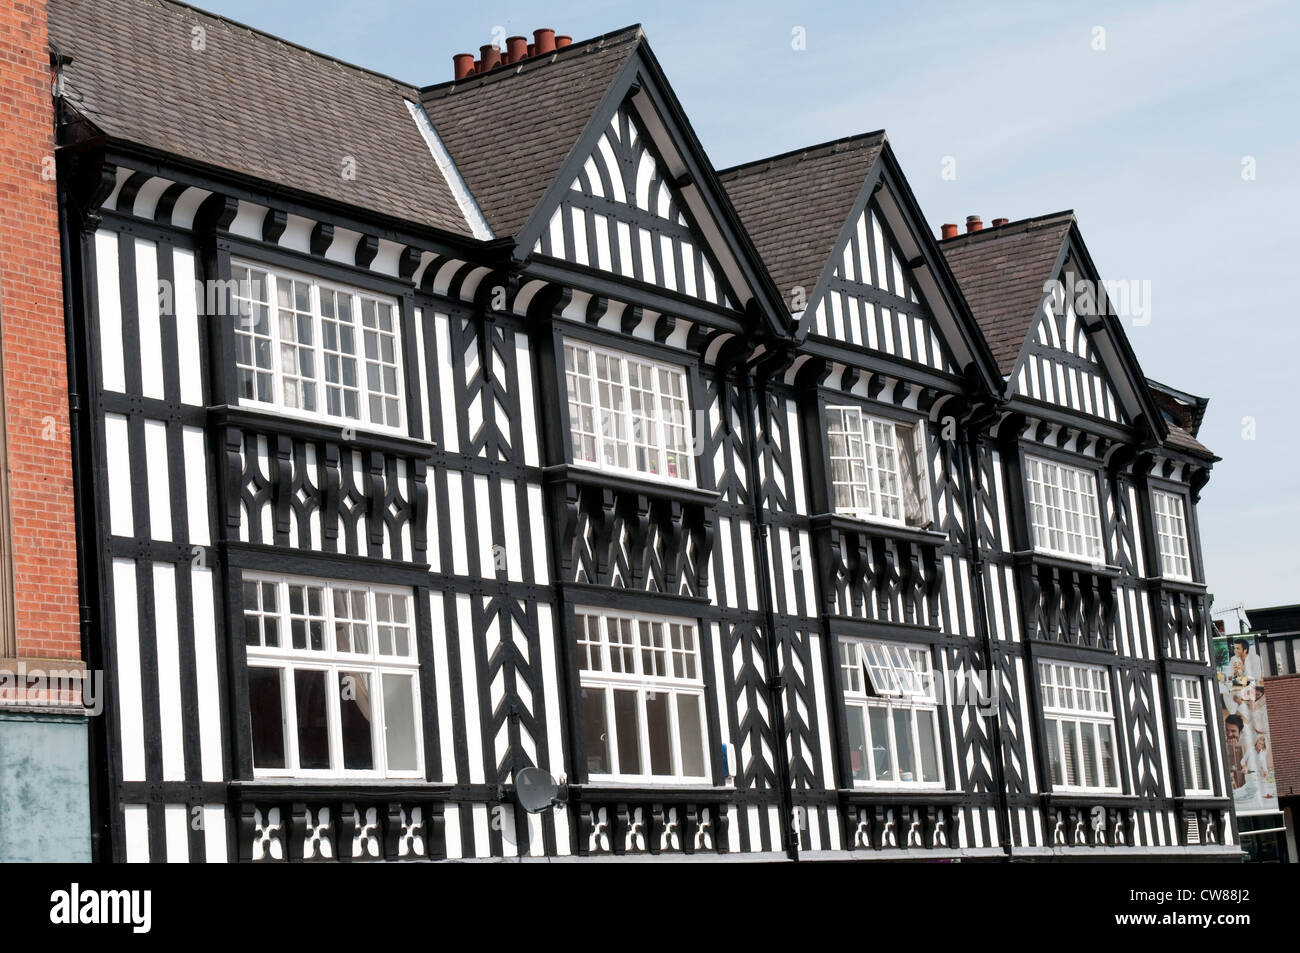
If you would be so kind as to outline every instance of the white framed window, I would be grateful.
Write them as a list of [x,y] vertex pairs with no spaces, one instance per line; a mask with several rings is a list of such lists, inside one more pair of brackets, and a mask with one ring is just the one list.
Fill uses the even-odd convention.
[[411,591],[337,581],[245,573],[243,581],[243,609],[254,775],[259,777],[418,778],[424,777],[418,663]]
[[1096,476],[1090,471],[1030,456],[1025,456],[1031,511],[1031,520],[1035,549],[1045,553],[1099,564],[1104,562],[1099,516]]
[[384,431],[402,432],[404,417],[398,305],[395,299],[257,264],[235,260],[232,265],[238,398],[241,404],[266,406],[288,414],[346,424],[352,422]]
[[1102,667],[1055,661],[1039,661],[1039,674],[1045,718],[1049,764],[1054,789],[1058,791],[1097,792],[1113,792],[1119,790],[1115,719],[1112,706],[1108,672]]
[[689,395],[685,369],[629,354],[624,354],[570,340],[564,344],[566,381],[573,462],[577,465],[688,484],[694,481]]
[[1182,580],[1191,580],[1191,573],[1183,498],[1177,494],[1152,489],[1152,500],[1163,575]]
[[857,406],[827,406],[826,412],[833,501],[836,512],[858,518],[924,527],[930,524],[929,480],[925,449],[926,441],[922,421],[911,424],[870,416]]
[[934,690],[929,648],[849,638],[839,639],[843,694],[847,720],[850,764],[856,786],[889,787],[942,787],[942,780],[937,703]]
[[1184,787],[1186,793],[1203,794],[1212,794],[1212,784],[1209,766],[1207,727],[1203,703],[1201,681],[1195,678],[1175,676],[1172,680],[1176,733]]
[[692,621],[580,608],[575,615],[583,729],[588,772],[593,780],[659,783],[677,781],[700,783],[709,779],[704,679],[696,627]]

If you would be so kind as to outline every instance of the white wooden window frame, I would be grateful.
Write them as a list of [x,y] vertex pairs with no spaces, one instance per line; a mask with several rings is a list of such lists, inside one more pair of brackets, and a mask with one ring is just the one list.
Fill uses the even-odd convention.
[[1184,497],[1177,493],[1154,489],[1151,493],[1162,573],[1165,577],[1182,581],[1191,581],[1192,577]]
[[[1049,771],[1054,791],[1066,793],[1115,793],[1121,791],[1118,724],[1114,713],[1109,670],[1104,667],[1052,659],[1039,660],[1039,680],[1047,736]],[[1086,730],[1091,726],[1094,739],[1092,765],[1096,784],[1087,785],[1084,761]],[[1066,750],[1075,752],[1074,765],[1077,781],[1071,784]],[[1107,759],[1102,741],[1103,736],[1109,739],[1111,752]],[[1059,764],[1059,775],[1052,765],[1053,753]],[[1112,783],[1106,783],[1106,767],[1110,769]],[[1071,750],[1066,743],[1072,741],[1074,746]]]
[[[928,526],[932,520],[929,470],[926,451],[927,443],[924,421],[904,422],[869,413],[859,405],[826,405],[827,449],[831,483],[831,499],[835,512],[858,519],[894,525]],[[914,494],[909,515],[908,489]],[[847,503],[840,498],[847,494]]]
[[[1209,795],[1213,793],[1210,766],[1209,741],[1201,680],[1193,677],[1173,676],[1172,683],[1175,717],[1175,728],[1185,793],[1197,795]],[[1199,738],[1199,758],[1195,745]]]
[[[370,431],[398,434],[406,433],[406,402],[400,303],[392,297],[247,259],[231,259],[232,277],[237,284],[233,296],[237,370],[271,374],[272,398],[266,401],[238,394],[239,406],[270,409],[284,415]],[[355,350],[359,404],[357,417],[328,413],[326,391],[325,358],[327,352],[323,342],[322,289],[350,298]],[[283,338],[279,321],[278,282],[287,280],[308,284],[312,339],[309,346]],[[314,385],[315,408],[310,410],[294,406],[286,399],[286,372],[281,362],[282,346],[297,345],[312,354],[313,366],[311,376],[300,375],[298,369],[287,375],[297,381],[302,376]],[[266,335],[255,335],[269,340],[271,367],[258,366],[254,342],[251,365],[238,360],[238,339],[253,336],[241,303],[254,300],[268,308]],[[388,306],[392,321],[393,361],[384,360],[381,350],[377,361],[366,356],[366,332],[379,330],[365,327],[362,316],[364,302]],[[371,389],[369,369],[372,362],[394,369],[396,389],[390,393],[383,385],[381,368],[379,390]],[[240,277],[244,269],[267,275],[262,297],[251,299],[251,290]],[[384,407],[380,420],[371,415],[371,398],[379,398]],[[391,421],[387,401],[395,401],[396,422]]]
[[[570,454],[575,466],[671,484],[695,485],[696,477],[688,369],[637,354],[618,351],[571,338],[564,340],[565,389],[569,408]],[[650,418],[636,413],[633,408],[634,391],[653,394],[654,412]],[[634,387],[630,381],[629,365],[652,370],[651,388]],[[602,380],[597,371],[597,361],[615,362],[619,370],[618,382]],[[589,459],[574,443],[591,439],[595,459]],[[573,388],[585,379],[589,387],[588,400]],[[592,426],[586,426],[581,416],[584,408],[592,410]],[[637,449],[646,453],[646,469],[637,465]],[[586,372],[579,368],[579,355],[585,356]],[[618,462],[620,448],[626,455],[626,465]],[[669,472],[674,459],[679,471],[676,476]],[[608,387],[609,400],[603,400],[602,384]],[[665,402],[676,407],[665,414]],[[679,394],[670,393],[674,381]],[[668,443],[675,435],[676,445]],[[670,386],[665,387],[665,375]]]
[[[248,584],[276,586],[277,600],[275,613],[244,604],[245,617],[274,615],[278,620],[279,646],[245,644],[248,669],[272,669],[280,672],[280,692],[285,768],[254,768],[254,777],[338,780],[371,779],[423,779],[425,775],[420,668],[412,591],[406,589],[325,578],[244,572],[245,593]],[[300,769],[295,677],[296,671],[318,671],[326,673],[326,713],[331,769]],[[339,691],[335,690],[340,673],[364,673],[370,676],[372,769],[346,769],[344,759]],[[384,707],[383,678],[386,674],[410,679],[416,767],[408,770],[389,769]],[[308,586],[322,588],[323,647],[319,651],[308,648],[295,649],[292,645],[289,586]],[[337,589],[365,593],[368,653],[338,651],[336,625],[357,622],[350,613],[346,619],[336,616],[333,597]],[[406,629],[407,654],[380,654],[380,622],[375,608],[379,597],[388,597],[405,607],[405,624],[393,623],[387,627]],[[264,640],[264,630],[259,629],[259,640]],[[396,635],[389,635],[396,650]]]
[[[602,690],[610,772],[589,772],[592,783],[651,785],[679,784],[711,785],[712,767],[700,631],[696,622],[690,619],[590,608],[576,608],[575,613],[580,689]],[[646,721],[647,701],[658,694],[667,694],[672,768],[671,774],[651,774],[650,733]],[[619,726],[615,706],[615,691],[635,691],[639,761],[642,772],[621,770]],[[675,650],[682,659],[682,672],[694,671],[693,675],[646,673],[647,649],[654,646],[644,641],[645,625],[651,633],[655,624],[662,625],[668,673],[677,673],[670,627],[679,626],[691,635],[691,651]],[[697,706],[703,774],[694,775],[684,773],[680,699],[688,699]],[[629,623],[632,641],[625,641],[620,627],[617,640],[610,635],[610,624]],[[599,641],[593,641],[587,619],[597,621]],[[689,668],[684,658],[687,654],[694,661]],[[624,660],[616,663],[613,657],[616,651]],[[632,670],[627,672],[627,659],[632,661]]]
[[1035,550],[1046,554],[1094,565],[1105,565],[1105,552],[1101,536],[1100,507],[1096,474],[1090,470],[1027,454],[1025,458],[1026,476],[1030,507],[1030,519]]
[[[944,790],[942,743],[930,647],[856,638],[840,637],[839,642],[842,694],[848,720],[857,718],[864,743],[860,764],[864,779],[854,771],[854,787],[875,790]],[[890,777],[878,779],[875,753],[879,746],[871,716],[873,710],[883,712]],[[904,780],[901,773],[897,732],[899,716],[907,721],[913,764],[913,780]],[[921,741],[923,724],[928,726],[933,747],[935,779],[926,781]]]

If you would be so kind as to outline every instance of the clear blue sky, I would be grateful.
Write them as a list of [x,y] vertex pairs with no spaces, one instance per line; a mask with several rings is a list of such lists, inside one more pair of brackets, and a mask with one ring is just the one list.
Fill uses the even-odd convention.
[[[421,85],[450,79],[452,54],[492,41],[496,27],[512,35],[547,26],[581,39],[640,22],[716,168],[855,133],[885,127],[932,227],[972,214],[1015,219],[1071,207],[1104,278],[1151,282],[1151,321],[1127,331],[1148,376],[1212,399],[1200,438],[1221,456],[1199,508],[1210,586],[1217,608],[1300,603],[1300,405],[1300,309],[1287,293],[1297,285],[1294,258],[1300,221],[1300,69],[1295,62],[1300,5],[1268,2],[1044,4],[1040,3],[804,4],[759,0],[730,4],[593,0],[535,5],[316,0],[204,0],[197,5],[343,59]],[[956,159],[956,179],[940,176],[945,156]],[[807,49],[792,50],[793,28],[803,27]],[[1243,157],[1253,157],[1257,177],[1243,180]],[[1242,438],[1246,417],[1254,418],[1255,439]],[[1097,27],[1104,29],[1105,50],[1094,50]]]

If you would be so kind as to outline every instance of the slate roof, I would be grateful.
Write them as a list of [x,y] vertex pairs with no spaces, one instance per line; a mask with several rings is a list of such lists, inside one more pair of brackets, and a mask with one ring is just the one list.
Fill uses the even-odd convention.
[[609,89],[644,35],[639,24],[519,63],[469,78],[422,89],[421,99],[434,127],[496,236],[514,235],[523,227],[554,180]]
[[940,246],[970,308],[985,337],[1003,375],[1010,375],[1029,332],[1043,294],[1043,285],[1049,278],[1074,218],[1073,212],[1068,210],[961,235],[941,242]]
[[719,177],[735,209],[787,305],[794,287],[799,286],[810,296],[827,265],[836,242],[869,173],[887,140],[881,130],[741,165],[719,172]]
[[1176,424],[1167,423],[1168,435],[1164,443],[1171,448],[1214,461],[1221,459],[1189,432]]
[[[223,18],[168,0],[49,0],[49,22],[51,41],[74,61],[65,69],[70,104],[111,138],[165,152],[282,187],[287,185],[331,200],[459,234],[471,231],[403,100],[419,101],[418,88],[313,52]],[[355,179],[343,177],[343,160],[355,158]],[[192,49],[195,26],[202,28],[205,50]]]

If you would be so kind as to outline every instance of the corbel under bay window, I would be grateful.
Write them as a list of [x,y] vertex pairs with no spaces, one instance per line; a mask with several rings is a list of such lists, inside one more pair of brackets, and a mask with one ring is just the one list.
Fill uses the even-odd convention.
[[703,671],[696,625],[691,621],[581,608],[576,614],[576,644],[579,672],[582,724],[588,773],[592,781],[642,782],[659,784],[669,782],[706,783],[709,771]]
[[404,428],[403,387],[398,304],[391,298],[253,263],[236,261],[232,266],[238,399],[243,406],[264,407],[295,416],[398,433]]
[[924,427],[921,421],[910,424],[865,414],[858,406],[827,406],[826,413],[833,502],[836,513],[863,519],[925,528],[932,522]]
[[694,483],[688,377],[684,368],[569,340],[564,345],[565,373],[572,455],[574,465],[670,482]]
[[1035,549],[1046,554],[1098,564],[1105,562],[1101,536],[1096,477],[1091,471],[1027,455],[1025,461],[1031,511],[1031,524]]
[[1054,790],[1064,792],[1101,793],[1119,791],[1115,718],[1112,706],[1108,672],[1105,668],[1057,661],[1039,661],[1039,675],[1045,721],[1049,767]]
[[1207,727],[1199,679],[1175,676],[1172,680],[1176,733],[1184,790],[1190,794],[1212,794],[1212,786],[1209,767]]
[[847,720],[850,763],[855,785],[877,787],[942,787],[938,711],[928,647],[911,646],[843,637],[839,641],[843,698]]
[[1177,494],[1152,489],[1151,495],[1161,562],[1162,573],[1166,576],[1178,580],[1191,581],[1191,572],[1187,536],[1187,528],[1183,498]]
[[416,637],[410,591],[344,582],[245,574],[242,589],[253,768],[256,777],[420,778],[424,777]]

